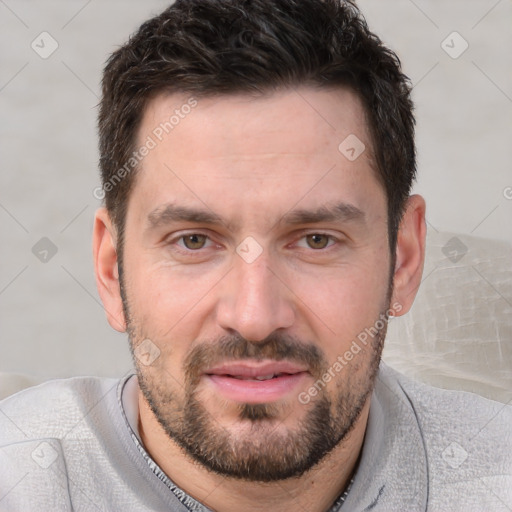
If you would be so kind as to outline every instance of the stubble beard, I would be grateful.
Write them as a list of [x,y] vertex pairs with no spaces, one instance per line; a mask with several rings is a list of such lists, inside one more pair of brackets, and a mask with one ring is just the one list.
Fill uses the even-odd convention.
[[142,393],[153,414],[169,438],[180,446],[187,455],[208,470],[223,476],[253,482],[272,482],[301,476],[315,466],[345,439],[355,426],[372,392],[379,367],[387,327],[387,316],[393,288],[393,275],[391,271],[384,311],[378,317],[386,319],[369,344],[355,356],[357,360],[346,366],[336,378],[336,396],[332,398],[321,392],[293,430],[284,428],[284,408],[275,404],[239,404],[238,409],[239,422],[250,422],[249,434],[241,437],[222,426],[203,404],[196,389],[201,371],[214,361],[224,360],[259,359],[289,360],[307,364],[316,383],[328,369],[328,364],[316,344],[306,344],[289,336],[274,333],[262,342],[252,343],[237,335],[222,338],[211,343],[204,343],[195,347],[184,362],[185,383],[183,389],[161,364],[147,367],[140,363],[134,353],[136,342],[146,338],[144,326],[137,324],[130,314],[120,258],[119,275],[122,301],[132,355]]
[[[237,418],[243,428],[234,430],[226,427],[207,408],[197,388],[201,369],[206,368],[209,360],[230,359],[286,359],[307,364],[316,382],[328,368],[323,357],[314,345],[305,345],[287,336],[275,335],[264,342],[253,344],[238,336],[225,337],[213,343],[204,343],[196,347],[189,355],[184,366],[185,381],[182,389],[161,364],[146,368],[134,357],[140,389],[152,412],[168,436],[182,448],[186,454],[210,471],[224,476],[247,481],[272,482],[300,476],[311,469],[344,440],[354,427],[372,391],[378,370],[387,324],[357,356],[358,362],[346,366],[336,377],[335,397],[321,391],[307,407],[307,411],[293,429],[283,426],[290,408],[279,404],[238,404]],[[298,401],[291,408],[305,407]],[[129,333],[135,333],[135,326],[130,324]],[[132,354],[135,339],[130,335]]]

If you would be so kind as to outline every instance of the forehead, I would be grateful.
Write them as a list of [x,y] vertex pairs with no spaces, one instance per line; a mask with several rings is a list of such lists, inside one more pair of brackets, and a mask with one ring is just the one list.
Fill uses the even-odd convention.
[[[191,95],[177,94],[161,94],[149,101],[145,109],[139,132],[139,143],[144,136],[151,135],[160,143],[167,139],[201,139],[202,144],[194,147],[195,155],[225,156],[228,151],[232,156],[241,156],[258,153],[282,153],[289,151],[307,153],[316,153],[327,149],[326,141],[332,142],[331,147],[338,149],[338,144],[351,134],[365,142],[366,149],[370,150],[370,138],[364,109],[358,96],[348,88],[325,88],[299,87],[256,96],[246,94],[226,95],[195,98]],[[175,158],[185,158],[191,147],[176,145],[173,149]],[[365,156],[371,156],[368,150]]]
[[280,205],[275,214],[280,215],[301,197],[318,207],[324,202],[338,202],[340,195],[352,195],[351,202],[364,201],[364,195],[371,194],[371,189],[380,187],[373,168],[371,141],[362,104],[358,97],[348,89],[317,89],[304,87],[271,93],[265,96],[231,95],[197,98],[181,94],[158,95],[147,104],[138,134],[138,147],[150,144],[151,149],[141,161],[132,195],[140,198],[139,206],[147,211],[166,203],[182,200],[189,205],[199,202],[215,205],[218,210],[228,206],[238,209],[241,215],[251,207],[263,208],[267,205]]

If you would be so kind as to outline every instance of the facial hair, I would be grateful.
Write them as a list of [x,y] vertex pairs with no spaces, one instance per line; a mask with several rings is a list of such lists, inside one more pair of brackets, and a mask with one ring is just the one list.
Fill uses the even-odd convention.
[[[372,326],[381,325],[369,342],[336,376],[334,390],[330,396],[324,392],[319,393],[295,428],[289,428],[282,432],[281,426],[286,418],[285,406],[275,404],[239,404],[238,409],[238,420],[250,424],[250,430],[242,437],[224,427],[205,406],[197,390],[202,370],[221,360],[285,360],[305,364],[317,384],[329,367],[325,356],[315,343],[308,343],[283,333],[274,332],[265,340],[253,343],[236,334],[204,342],[194,347],[185,360],[182,369],[185,379],[183,388],[161,363],[149,366],[141,364],[134,352],[138,341],[148,338],[148,330],[131,315],[125,285],[121,247],[119,258],[119,272],[120,290],[132,355],[142,393],[153,414],[169,438],[180,446],[186,454],[205,468],[222,476],[253,482],[272,482],[300,476],[310,470],[337,447],[348,435],[354,427],[373,390],[378,371],[387,328],[389,307],[393,290],[395,255],[393,251],[389,271],[387,295],[378,318]],[[162,340],[162,345],[172,346],[172,340]],[[349,346],[340,342],[340,346]]]
[[[291,409],[279,403],[259,404],[238,404],[238,421],[249,426],[240,432],[223,426],[206,407],[198,387],[204,370],[223,360],[286,360],[306,366],[317,383],[330,367],[317,345],[303,342],[293,337],[275,332],[264,341],[253,343],[236,334],[196,345],[183,362],[184,383],[181,387],[161,365],[144,366],[134,357],[140,389],[151,410],[168,436],[175,442],[193,459],[209,470],[221,475],[247,481],[272,482],[300,476],[315,466],[341,442],[346,438],[356,423],[372,391],[378,369],[387,323],[357,356],[358,362],[344,367],[335,379],[334,391],[329,394],[321,390],[307,407],[298,401],[292,407],[305,407],[307,412],[294,428],[285,428],[283,423]],[[135,339],[143,339],[134,334],[142,330],[130,320],[129,331],[133,355]]]

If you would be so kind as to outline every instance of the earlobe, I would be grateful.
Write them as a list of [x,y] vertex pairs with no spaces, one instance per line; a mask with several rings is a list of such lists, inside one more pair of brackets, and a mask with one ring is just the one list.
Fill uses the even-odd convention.
[[399,230],[397,238],[396,251],[396,260],[394,274],[393,292],[391,304],[401,306],[395,308],[395,316],[400,316],[408,312],[412,305],[420,284],[423,270],[425,251],[426,226],[425,221],[425,201],[420,195],[414,195],[409,197]]
[[124,314],[120,289],[118,263],[116,245],[115,230],[108,213],[105,208],[101,208],[96,211],[93,232],[93,254],[96,282],[97,288],[105,310],[109,324],[116,330],[120,332],[126,332],[126,322]]

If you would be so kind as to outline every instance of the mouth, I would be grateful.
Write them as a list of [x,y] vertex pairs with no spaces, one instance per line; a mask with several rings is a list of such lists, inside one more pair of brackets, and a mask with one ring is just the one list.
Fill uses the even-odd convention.
[[203,375],[206,381],[214,388],[215,392],[228,399],[241,403],[268,403],[283,399],[297,390],[309,373],[306,367],[288,361],[238,361],[236,362],[227,362],[207,370]]
[[229,377],[241,380],[252,380],[261,381],[268,380],[288,375],[292,375],[294,374],[282,373],[276,373],[278,374],[260,375],[256,376],[253,378],[251,377],[247,377],[239,375],[232,375],[226,374],[227,377]]

